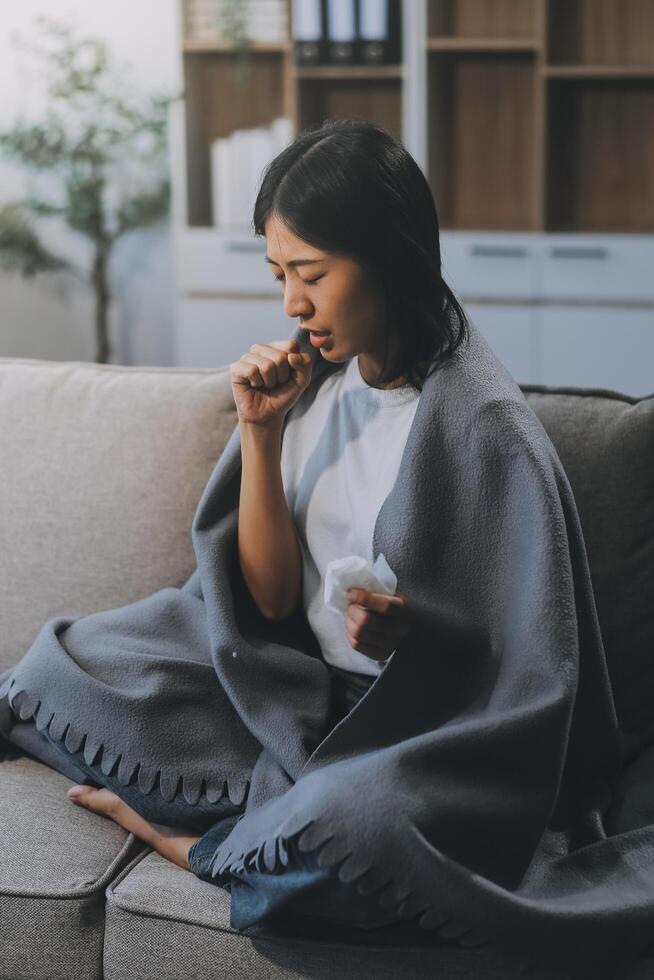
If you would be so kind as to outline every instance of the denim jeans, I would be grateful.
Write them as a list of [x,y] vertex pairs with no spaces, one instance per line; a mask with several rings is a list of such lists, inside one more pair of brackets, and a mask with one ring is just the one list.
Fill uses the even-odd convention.
[[[360,895],[352,885],[341,882],[335,869],[320,868],[314,855],[301,853],[294,838],[288,841],[288,866],[280,873],[269,873],[253,870],[232,872],[230,881],[224,886],[231,896],[230,921],[233,928],[241,930],[262,922],[305,935],[320,931],[321,923],[333,937],[333,927],[337,926],[341,933],[347,928],[348,936],[357,929],[375,929],[399,921],[396,916],[378,903],[374,896]],[[193,845],[189,853],[190,868],[197,877],[212,882],[209,867],[216,849],[229,833],[238,819],[238,815],[224,818]]]

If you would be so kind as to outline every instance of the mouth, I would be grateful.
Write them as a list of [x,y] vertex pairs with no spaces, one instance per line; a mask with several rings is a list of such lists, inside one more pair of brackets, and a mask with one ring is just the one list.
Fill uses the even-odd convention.
[[329,332],[315,332],[311,331],[310,334],[309,340],[312,346],[316,347],[320,347],[324,345],[329,338],[330,334]]
[[323,331],[313,330],[305,325],[300,328],[309,335],[309,341],[313,347],[318,347],[322,346],[330,335],[330,331],[322,330]]

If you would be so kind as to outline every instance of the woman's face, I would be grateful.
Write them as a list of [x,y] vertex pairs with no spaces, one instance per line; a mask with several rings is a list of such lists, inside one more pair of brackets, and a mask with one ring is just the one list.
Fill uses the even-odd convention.
[[[383,365],[385,304],[381,283],[358,262],[346,256],[317,249],[295,236],[276,215],[271,215],[265,226],[267,260],[271,263],[273,275],[279,280],[283,295],[285,311],[289,317],[299,317],[299,326],[308,331],[324,331],[329,334],[320,349],[321,356],[329,362],[342,362],[358,355],[360,371],[367,382],[373,384]],[[298,259],[312,261],[297,265]]]

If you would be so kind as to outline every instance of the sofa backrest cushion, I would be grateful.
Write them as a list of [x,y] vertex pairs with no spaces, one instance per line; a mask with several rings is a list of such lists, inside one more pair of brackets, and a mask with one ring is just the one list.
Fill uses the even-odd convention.
[[0,457],[2,468],[0,501],[0,671],[20,660],[45,622],[56,615],[81,615],[130,603],[168,586],[182,586],[196,567],[190,528],[201,493],[237,421],[228,367],[202,370],[0,358]]
[[597,610],[620,727],[627,731],[638,732],[647,744],[654,739],[654,394],[640,399],[603,389],[520,385],[529,404],[540,419],[558,453],[572,487],[585,540]]
[[[0,357],[0,457],[3,477],[0,491],[0,671],[19,660],[46,620],[56,615],[81,615],[130,603],[167,586],[181,586],[196,567],[190,527],[201,493],[237,421],[228,368],[202,369],[138,367]],[[621,728],[654,740],[654,396],[636,398],[600,389],[520,385],[555,446],[572,486],[584,535],[602,635]]]

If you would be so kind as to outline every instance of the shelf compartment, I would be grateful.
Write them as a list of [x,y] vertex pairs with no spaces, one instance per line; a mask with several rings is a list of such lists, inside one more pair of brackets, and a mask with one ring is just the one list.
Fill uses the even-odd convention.
[[535,116],[536,75],[534,57],[523,53],[497,54],[448,53],[430,53],[428,60],[428,178],[436,201],[441,229],[526,231],[537,228]]
[[548,95],[548,182],[546,197],[546,229],[552,231],[626,233],[650,233],[654,230],[654,79],[646,82],[624,79],[580,79],[550,79]]
[[540,22],[539,9],[540,0],[428,0],[427,17],[427,33],[429,39],[453,38],[460,39],[501,39],[530,38],[535,41],[539,39],[539,26]]
[[548,62],[553,65],[560,64],[634,66],[654,66],[654,4],[649,0],[549,0],[548,15]]
[[340,78],[304,78],[298,89],[298,113],[300,130],[329,118],[354,118],[371,120],[386,129],[398,138],[402,139],[402,79],[392,77],[358,78]]
[[206,226],[212,223],[211,203],[210,146],[216,138],[229,136],[234,130],[269,125],[273,119],[284,114],[284,79],[280,54],[260,52],[249,64],[249,80],[243,84],[238,80],[231,57],[227,58],[220,54],[196,53],[184,55],[184,69],[186,108],[186,139],[188,220],[190,226]]

